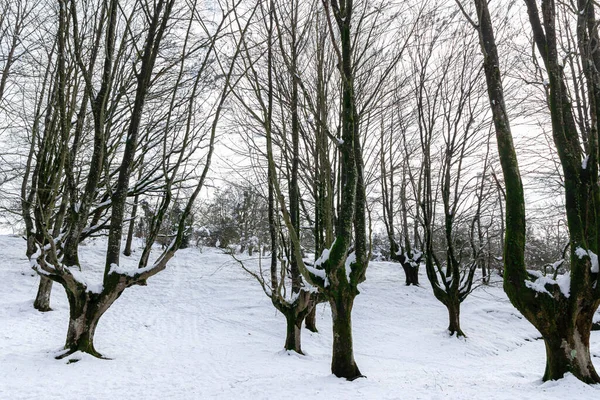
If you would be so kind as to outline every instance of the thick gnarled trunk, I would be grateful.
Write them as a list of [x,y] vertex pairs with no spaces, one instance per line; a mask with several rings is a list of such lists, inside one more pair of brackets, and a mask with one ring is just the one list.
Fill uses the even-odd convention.
[[401,263],[403,269],[405,273],[406,280],[405,281],[406,286],[414,285],[415,286],[419,286],[418,271],[418,267],[415,267],[410,264],[411,263],[407,263],[403,262],[405,263]]
[[310,307],[314,302],[315,294],[307,291],[301,290],[296,299],[291,303],[280,297],[272,297],[272,302],[276,309],[282,313],[286,319],[286,339],[284,349],[290,351],[294,351],[300,354],[304,354],[301,347],[301,330],[302,322],[310,311]]
[[351,380],[361,377],[363,377],[355,361],[353,351],[352,328],[351,316],[354,298],[353,296],[343,294],[329,300],[332,312],[333,324],[333,351],[331,368],[334,375]]
[[587,315],[580,315],[574,326],[564,326],[561,324],[557,324],[556,329],[556,333],[543,335],[546,349],[546,366],[543,381],[561,379],[567,373],[571,373],[580,380],[587,383],[600,383],[600,378],[597,373],[591,360],[589,344],[590,334],[592,322],[592,313]]
[[55,358],[59,359],[63,358],[78,351],[90,354],[99,358],[104,358],[94,347],[94,337],[96,328],[100,319],[105,312],[121,294],[122,290],[117,288],[110,290],[105,289],[100,293],[94,293],[77,289],[73,290],[65,286],[70,307],[69,321],[65,349],[67,351]]
[[462,337],[466,337],[466,336],[461,329],[460,324],[460,302],[456,303],[452,303],[446,306],[448,311],[449,317],[449,322],[448,331],[451,336]]
[[[593,315],[598,307],[599,299],[596,276],[592,273],[591,254],[582,257],[575,250],[596,251],[598,245],[596,236],[598,208],[597,173],[597,144],[595,140],[588,153],[587,166],[581,165],[582,148],[571,110],[571,104],[558,56],[555,2],[543,0],[541,16],[536,1],[525,0],[534,40],[548,73],[550,91],[548,97],[552,119],[553,136],[564,173],[565,201],[571,248],[570,292],[566,297],[556,284],[544,284],[550,296],[536,292],[527,287],[525,283],[533,279],[526,270],[524,257],[525,241],[525,218],[523,189],[504,99],[498,56],[491,19],[486,0],[475,0],[479,22],[479,29],[490,104],[493,113],[499,152],[506,185],[506,240],[504,250],[504,288],[513,305],[539,330],[545,341],[547,361],[543,380],[561,379],[568,371],[585,383],[600,383],[600,379],[591,361],[589,350],[589,339]],[[593,60],[586,58],[588,34],[597,38],[597,25],[593,23],[593,29],[586,33],[585,22],[594,22],[593,11],[594,3],[581,1],[579,36],[583,65],[594,66]],[[594,81],[596,71],[585,68],[587,80]],[[595,99],[595,90],[588,90],[591,102]],[[596,117],[595,107],[590,107],[593,121]]]

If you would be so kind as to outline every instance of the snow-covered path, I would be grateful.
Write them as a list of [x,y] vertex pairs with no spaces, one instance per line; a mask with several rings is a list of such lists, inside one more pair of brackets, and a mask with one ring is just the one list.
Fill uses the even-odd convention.
[[[462,328],[469,337],[466,341],[451,338],[444,332],[447,322],[446,310],[436,301],[427,285],[420,288],[404,286],[401,267],[390,263],[372,263],[355,304],[353,318],[356,360],[365,378],[350,383],[330,375],[331,324],[328,306],[319,305],[318,312],[319,335],[303,331],[303,348],[309,355],[304,357],[282,352],[286,322],[274,309],[257,284],[230,257],[212,249],[189,249],[181,251],[165,271],[150,280],[148,286],[129,288],[100,321],[95,340],[97,350],[113,360],[100,360],[85,356],[77,363],[53,360],[53,355],[63,344],[67,324],[68,308],[63,289],[55,285],[52,300],[53,312],[42,314],[32,308],[38,279],[28,268],[22,239],[0,235],[0,252],[3,262],[0,268],[0,399],[378,399],[594,399],[600,397],[600,387],[586,386],[570,376],[558,382],[541,383],[544,366],[544,346],[537,333],[510,304],[499,287],[478,288],[463,305]],[[90,263],[96,279],[100,279],[102,264],[102,246],[92,243],[84,248],[82,259]],[[600,357],[600,335],[593,333],[592,350],[595,357]]]

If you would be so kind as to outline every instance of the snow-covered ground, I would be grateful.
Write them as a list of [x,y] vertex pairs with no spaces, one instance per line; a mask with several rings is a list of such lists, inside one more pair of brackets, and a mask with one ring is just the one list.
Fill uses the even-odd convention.
[[[56,285],[52,298],[53,312],[41,314],[32,308],[38,280],[29,269],[24,253],[24,240],[0,235],[0,399],[378,399],[598,399],[600,387],[584,385],[571,376],[558,381],[543,383],[544,345],[535,329],[512,307],[499,287],[480,287],[466,300],[462,310],[462,326],[469,339],[461,340],[446,335],[447,317],[444,307],[434,298],[424,276],[420,288],[404,286],[401,268],[391,263],[372,262],[355,304],[353,319],[356,360],[365,378],[350,383],[330,375],[331,322],[329,307],[321,304],[318,309],[318,335],[303,330],[303,347],[307,357],[282,352],[286,323],[258,286],[231,258],[214,249],[189,249],[180,251],[165,271],[150,280],[148,286],[128,288],[100,321],[95,340],[96,349],[112,360],[102,360],[85,356],[78,362],[69,364],[52,358],[64,342],[68,315],[67,301],[62,287]],[[103,263],[101,242],[83,247],[82,259],[90,264],[95,278],[100,279]],[[600,355],[600,335],[592,333],[592,351],[596,360]]]

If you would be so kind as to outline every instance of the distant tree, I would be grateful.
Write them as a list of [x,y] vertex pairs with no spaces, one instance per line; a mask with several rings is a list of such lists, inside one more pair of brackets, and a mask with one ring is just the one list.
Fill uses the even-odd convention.
[[[416,111],[423,163],[423,191],[420,200],[423,218],[425,262],[427,274],[436,298],[447,307],[449,318],[448,332],[458,337],[465,336],[460,325],[460,305],[470,293],[481,250],[481,245],[476,246],[469,234],[473,220],[478,221],[481,205],[477,208],[476,198],[480,195],[485,179],[477,179],[477,171],[484,177],[489,171],[489,156],[485,151],[487,142],[486,121],[481,118],[484,110],[482,98],[483,88],[480,83],[481,67],[474,61],[477,49],[473,44],[474,33],[464,29],[465,25],[443,10],[429,13],[430,30],[426,30],[414,51]],[[444,42],[443,49],[435,45]]]
[[[415,154],[418,150],[414,144],[416,138],[411,135],[408,130],[410,123],[401,104],[407,99],[403,97],[403,88],[399,85],[395,89],[396,94],[389,106],[391,113],[382,113],[380,133],[380,150],[379,158],[381,171],[380,175],[381,193],[382,218],[387,236],[387,242],[389,247],[385,252],[388,258],[401,264],[405,274],[405,285],[419,285],[419,269],[423,256],[423,252],[417,249],[422,248],[421,238],[418,234],[418,228],[420,217],[420,207],[412,207],[420,196],[422,168],[414,168],[411,164],[415,158]],[[415,198],[410,198],[410,192],[414,192]],[[412,217],[412,227],[409,223],[409,216]]]
[[204,241],[209,245],[214,246],[218,243],[219,247],[226,248],[232,245],[238,246],[241,253],[246,251],[251,255],[259,249],[259,245],[268,243],[267,201],[253,186],[240,183],[227,183],[224,188],[219,188],[210,201],[202,206],[198,214],[196,224],[207,229]]
[[[245,124],[252,127],[260,138],[266,138],[266,153],[264,144],[257,144],[255,136],[246,140],[267,160],[266,175],[270,254],[270,278],[263,277],[262,272],[256,273],[241,265],[255,277],[274,306],[286,318],[286,332],[285,349],[302,353],[301,338],[301,325],[310,308],[315,291],[304,280],[300,272],[305,262],[302,256],[302,210],[300,164],[301,138],[298,71],[300,49],[307,39],[310,16],[307,12],[310,8],[298,1],[282,4],[272,1],[261,6],[257,18],[257,30],[250,41],[244,43],[244,67],[247,89],[241,86],[239,92],[234,92],[244,112],[239,114],[241,118],[250,118]],[[286,204],[279,202],[279,196],[283,196],[282,187],[287,188],[288,209]],[[256,169],[256,174],[264,180],[264,170]],[[285,215],[286,223],[282,225],[280,212]],[[275,153],[281,162],[274,164]]]

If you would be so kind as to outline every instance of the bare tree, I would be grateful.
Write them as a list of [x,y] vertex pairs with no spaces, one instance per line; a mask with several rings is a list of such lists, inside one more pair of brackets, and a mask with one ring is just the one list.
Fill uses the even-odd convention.
[[[470,293],[480,254],[471,254],[468,235],[472,220],[477,219],[477,207],[476,198],[485,179],[478,181],[477,172],[485,176],[489,167],[487,154],[483,154],[483,162],[480,163],[480,149],[484,149],[488,137],[485,133],[485,122],[482,118],[480,80],[481,68],[474,60],[477,49],[473,43],[474,32],[465,31],[463,22],[442,11],[430,14],[431,22],[431,33],[422,35],[422,45],[416,48],[413,62],[417,70],[415,74],[415,88],[417,123],[420,136],[423,161],[423,192],[420,201],[422,206],[426,270],[436,298],[447,307],[449,315],[449,331],[451,335],[465,336],[460,326],[460,305]],[[438,47],[439,42],[444,44],[443,49]]]
[[600,302],[598,260],[598,211],[600,190],[598,186],[598,142],[596,124],[598,113],[597,105],[598,53],[596,49],[598,41],[597,25],[595,21],[595,2],[580,1],[572,5],[571,17],[577,24],[579,58],[584,68],[586,91],[589,101],[589,130],[578,131],[569,95],[562,61],[559,57],[558,34],[556,29],[557,7],[553,0],[542,1],[541,14],[536,1],[525,1],[535,44],[544,66],[548,85],[548,98],[553,136],[563,173],[565,189],[565,205],[570,238],[570,252],[571,272],[558,281],[527,271],[524,257],[526,240],[524,193],[504,97],[500,64],[488,2],[476,0],[477,23],[470,21],[479,32],[490,105],[493,115],[499,152],[506,188],[506,236],[504,254],[504,287],[512,303],[540,332],[545,341],[547,361],[543,380],[559,379],[569,372],[584,382],[597,383],[600,379],[591,360],[589,342],[592,318]]
[[[128,286],[140,284],[164,269],[182,243],[187,217],[206,179],[214,146],[217,125],[228,93],[233,63],[238,52],[226,56],[215,47],[231,12],[237,4],[228,4],[219,21],[208,30],[209,22],[194,2],[177,8],[174,0],[161,0],[154,3],[137,3],[126,12],[117,1],[104,2],[93,17],[96,35],[84,38],[80,34],[78,20],[82,15],[76,2],[59,1],[57,36],[57,72],[53,91],[55,99],[55,128],[43,135],[43,139],[61,146],[56,156],[61,161],[52,163],[56,176],[66,175],[63,179],[51,178],[53,201],[41,202],[39,189],[32,205],[36,227],[42,235],[37,241],[37,251],[31,257],[33,267],[41,275],[61,284],[66,290],[70,308],[69,327],[63,357],[78,350],[100,357],[94,346],[94,335],[99,319]],[[152,190],[161,190],[163,194],[136,270],[130,271],[120,266],[122,227],[125,220],[126,200],[138,192],[146,193]],[[109,232],[102,285],[87,283],[78,270],[80,265],[78,251],[80,243],[93,232]],[[177,187],[194,177],[194,189],[187,199],[177,224],[177,232],[169,245],[150,263],[150,253]],[[130,179],[142,153],[149,148],[161,156],[158,166],[150,175],[130,185]],[[85,83],[77,101],[67,103],[65,94],[77,92],[66,77],[67,60],[69,56]],[[164,125],[152,125],[152,108],[145,105],[165,96],[171,105],[158,118]],[[88,109],[92,109],[93,139],[91,148],[79,136]],[[198,113],[197,102],[205,96],[205,105],[212,98],[211,111],[204,115]],[[90,167],[74,174],[78,159],[90,155]],[[215,79],[217,75],[223,76],[224,88],[215,93]],[[68,207],[56,208],[58,196],[68,197]],[[101,71],[95,72],[96,57],[103,54]],[[202,157],[195,152],[202,144],[208,150]],[[199,60],[195,68],[188,68],[193,55]],[[50,232],[47,220],[54,220],[56,231]],[[80,112],[73,124],[71,117],[77,107]],[[67,52],[67,41],[72,42],[73,54]],[[82,188],[78,178],[84,174],[85,180]],[[179,23],[185,24],[181,30],[175,29]],[[198,173],[190,176],[189,169]],[[197,39],[195,31],[202,32]]]

